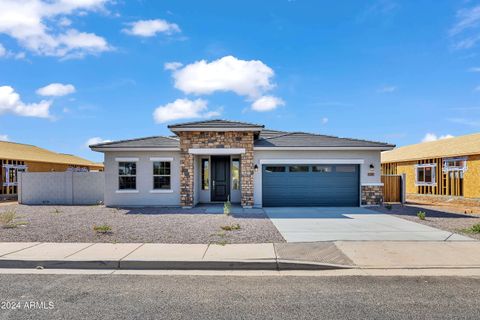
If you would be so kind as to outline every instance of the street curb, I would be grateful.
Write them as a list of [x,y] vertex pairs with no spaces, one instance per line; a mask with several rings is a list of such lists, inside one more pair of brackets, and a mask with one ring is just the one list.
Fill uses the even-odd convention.
[[103,269],[126,270],[322,270],[343,269],[356,268],[353,266],[346,266],[303,261],[281,260],[235,260],[213,261],[165,261],[143,260],[86,260],[82,261],[78,260],[30,260],[8,259],[0,259],[0,268],[20,268],[69,269]]

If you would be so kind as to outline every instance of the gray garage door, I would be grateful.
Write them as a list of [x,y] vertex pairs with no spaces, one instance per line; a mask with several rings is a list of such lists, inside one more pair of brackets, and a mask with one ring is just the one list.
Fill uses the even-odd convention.
[[280,165],[262,165],[262,184],[263,206],[355,206],[359,205],[359,165],[309,165],[284,164]]

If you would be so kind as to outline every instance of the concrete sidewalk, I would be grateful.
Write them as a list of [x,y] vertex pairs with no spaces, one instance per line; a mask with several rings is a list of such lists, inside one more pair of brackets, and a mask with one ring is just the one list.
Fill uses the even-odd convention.
[[237,244],[221,245],[209,244],[157,244],[127,243],[123,244],[93,243],[0,243],[0,268],[32,268],[41,267],[45,268],[78,269],[118,269],[199,270],[298,270],[352,268],[362,269],[377,268],[381,269],[408,268],[480,268],[480,242],[475,241],[463,242],[423,242],[367,241],[363,242],[354,241],[348,242],[285,243]]

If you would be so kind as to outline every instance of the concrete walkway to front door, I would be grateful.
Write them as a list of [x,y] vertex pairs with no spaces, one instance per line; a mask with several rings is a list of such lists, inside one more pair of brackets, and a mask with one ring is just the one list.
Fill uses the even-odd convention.
[[266,213],[287,242],[302,242],[352,240],[357,241],[370,240],[383,241],[387,240],[406,241],[468,241],[473,239],[449,232],[441,230],[363,208],[288,208],[282,207],[280,208],[263,208]]

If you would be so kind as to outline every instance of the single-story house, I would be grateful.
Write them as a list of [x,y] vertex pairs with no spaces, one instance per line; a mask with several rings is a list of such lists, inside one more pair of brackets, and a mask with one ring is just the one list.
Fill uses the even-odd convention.
[[424,195],[453,196],[469,198],[480,198],[480,133],[444,139],[401,147],[390,151],[382,152],[382,168],[383,174],[406,174],[406,195]]
[[262,125],[234,121],[211,120],[168,125],[174,136],[156,136],[91,145],[92,150],[104,153],[105,175],[105,190],[104,199],[106,206],[173,206],[192,207],[199,203],[224,202],[229,199],[233,203],[240,203],[243,207],[282,206],[353,206],[377,204],[382,202],[382,186],[380,174],[380,152],[394,148],[391,144],[308,133],[268,130]]
[[18,172],[50,172],[54,171],[59,172],[70,170],[95,171],[103,171],[103,164],[96,163],[73,155],[57,153],[31,145],[4,141],[0,141],[0,199],[7,198],[13,198],[17,196],[18,180],[17,182]]

